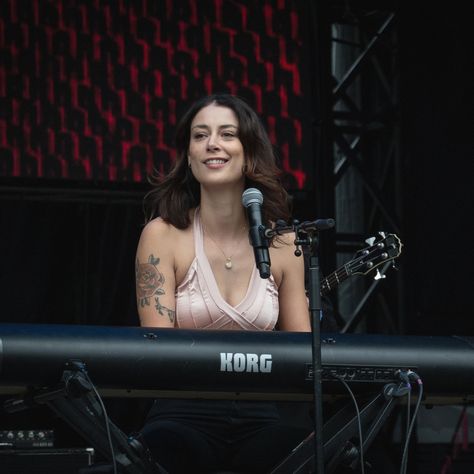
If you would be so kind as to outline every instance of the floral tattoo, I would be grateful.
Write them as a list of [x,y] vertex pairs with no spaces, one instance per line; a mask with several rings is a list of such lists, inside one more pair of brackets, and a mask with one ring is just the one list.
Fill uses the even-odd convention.
[[175,321],[175,311],[168,308],[162,305],[159,300],[160,296],[165,294],[163,287],[165,280],[164,275],[159,271],[157,267],[161,259],[154,257],[152,253],[148,259],[148,263],[140,263],[137,258],[135,267],[136,277],[136,288],[139,307],[150,306],[150,299],[154,297],[155,307],[160,315],[167,315],[171,323]]

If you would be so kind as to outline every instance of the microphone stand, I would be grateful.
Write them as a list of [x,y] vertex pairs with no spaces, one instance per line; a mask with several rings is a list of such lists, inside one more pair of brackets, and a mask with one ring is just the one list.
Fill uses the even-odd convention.
[[319,243],[314,231],[307,234],[306,239],[301,239],[297,233],[296,245],[308,244],[310,249],[309,272],[309,306],[312,328],[313,389],[314,395],[313,399],[314,411],[314,418],[315,434],[314,438],[315,460],[316,472],[320,474],[324,473],[323,427],[322,390],[322,369],[321,346],[321,326],[320,322],[322,317],[320,280],[318,251]]
[[318,254],[319,242],[316,236],[318,231],[328,229],[334,226],[335,222],[333,219],[320,219],[315,221],[299,223],[296,219],[292,226],[278,225],[270,231],[266,232],[267,237],[287,232],[294,231],[296,236],[295,242],[295,256],[302,256],[301,246],[309,247],[310,251],[309,268],[309,309],[311,318],[312,338],[313,391],[314,422],[315,434],[313,438],[315,459],[316,473],[324,474],[324,456],[322,390],[322,368],[321,345],[321,324],[322,310],[320,276],[319,259]]

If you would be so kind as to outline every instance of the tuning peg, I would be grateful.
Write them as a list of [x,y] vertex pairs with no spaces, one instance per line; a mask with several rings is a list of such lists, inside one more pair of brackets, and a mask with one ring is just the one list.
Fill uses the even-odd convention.
[[374,277],[375,280],[385,279],[386,277],[386,275],[381,273],[378,268],[376,271],[376,273]]
[[375,237],[370,237],[365,240],[365,242],[370,246],[372,246],[373,245],[375,241]]

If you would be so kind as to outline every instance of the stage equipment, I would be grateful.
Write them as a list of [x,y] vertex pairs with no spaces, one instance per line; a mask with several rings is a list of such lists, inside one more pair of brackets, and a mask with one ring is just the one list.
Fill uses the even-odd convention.
[[[100,392],[109,396],[155,397],[161,396],[297,400],[312,400],[312,381],[311,334],[274,331],[220,331],[71,325],[21,324],[0,324],[0,394],[24,393],[28,387],[37,389],[58,384],[66,364],[74,359],[82,361]],[[474,401],[474,337],[462,336],[410,336],[330,333],[321,335],[322,371],[325,398],[347,395],[340,383],[334,380],[334,374],[345,379],[356,393],[379,391],[379,385],[399,381],[398,370],[410,369],[418,373],[423,380],[426,396],[425,403],[449,402],[466,403]]]
[[76,473],[92,465],[94,458],[94,450],[91,448],[76,448],[72,449],[62,448],[55,448],[27,449],[24,448],[20,449],[4,449],[0,450],[0,462],[2,474],[55,474]]
[[[11,413],[44,403],[66,421],[101,453],[120,467],[121,472],[132,474],[165,473],[139,437],[127,436],[107,418],[98,390],[104,395],[127,396],[302,400],[314,400],[313,333],[250,331],[222,331],[62,325],[0,324],[0,391],[17,395],[3,404],[5,410]],[[351,385],[351,391],[360,394],[368,401],[357,417],[348,405],[322,426],[320,435],[321,453],[314,449],[316,431],[274,470],[275,474],[314,472],[314,464],[330,473],[342,463],[357,462],[357,454],[365,451],[394,407],[394,398],[406,392],[400,382],[408,374],[416,374],[423,379],[428,397],[447,397],[451,403],[466,403],[474,401],[474,337],[450,337],[326,334],[321,337],[321,380],[325,387],[325,397],[347,397],[345,386]],[[359,449],[350,443],[359,425],[366,433]]]

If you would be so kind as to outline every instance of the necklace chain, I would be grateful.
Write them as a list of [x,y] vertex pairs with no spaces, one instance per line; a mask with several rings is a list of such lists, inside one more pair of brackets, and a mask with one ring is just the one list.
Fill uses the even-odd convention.
[[[233,255],[227,256],[222,249],[206,229],[205,228],[203,224],[203,230],[204,232],[211,240],[223,255],[225,259],[225,268],[229,270],[231,270],[233,266],[232,259]],[[237,243],[237,247],[240,244],[246,234],[244,233]]]

